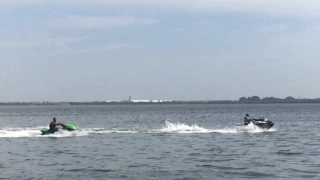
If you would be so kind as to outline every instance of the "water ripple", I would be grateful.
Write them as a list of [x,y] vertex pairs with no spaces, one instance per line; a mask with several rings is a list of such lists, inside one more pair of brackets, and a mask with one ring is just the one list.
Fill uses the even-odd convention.
[[[2,179],[44,179],[48,180],[63,179],[169,179],[222,179],[227,180],[240,179],[319,179],[320,157],[319,131],[317,127],[320,105],[187,105],[165,106],[142,106],[136,106],[54,107],[12,108],[1,108],[0,115],[11,126],[5,127],[0,127],[1,159],[0,166]],[[81,130],[76,134],[72,135],[68,133],[50,136],[39,136],[39,128],[45,126],[48,122],[43,119],[51,119],[52,115],[58,116],[62,120],[67,120],[78,125]],[[256,115],[266,115],[276,123],[276,127],[269,131],[263,131],[256,129],[239,130],[237,125],[241,123],[244,112],[251,112]],[[25,118],[31,119],[26,123]]]

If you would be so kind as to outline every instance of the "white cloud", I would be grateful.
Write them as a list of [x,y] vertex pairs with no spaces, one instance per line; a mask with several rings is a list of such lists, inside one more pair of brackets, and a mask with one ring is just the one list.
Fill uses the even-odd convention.
[[140,44],[124,43],[108,43],[110,44],[105,44],[100,46],[92,47],[88,48],[84,50],[85,52],[100,51],[110,51],[115,50],[128,49],[137,48],[141,46]]
[[88,48],[84,47],[76,47],[75,48],[74,43],[81,44],[86,40],[91,38],[85,37],[49,37],[39,36],[34,38],[34,40],[29,39],[17,40],[12,40],[0,41],[0,50],[3,49],[30,49],[37,48],[35,49],[44,48],[53,48],[55,52],[85,52],[108,51],[112,51],[126,49],[130,49],[137,48],[141,47],[141,44],[133,43],[109,43],[101,45],[96,45]]
[[47,6],[55,5],[79,7],[86,7],[91,6],[102,7],[123,6],[135,8],[151,8],[155,9],[159,8],[172,9],[179,9],[193,11],[229,12],[252,13],[264,13],[273,15],[290,16],[307,17],[311,18],[316,17],[320,17],[320,0],[182,0],[161,0],[163,1],[155,0],[86,0],[34,0],[0,0],[0,6],[8,6],[29,5],[33,6],[38,5],[44,6],[49,5]]
[[288,33],[288,32],[290,29],[290,24],[284,23],[280,24],[264,25],[257,26],[253,28],[248,30],[249,33],[259,32],[258,33],[267,35],[270,34]]
[[116,27],[126,27],[136,25],[149,25],[154,24],[158,22],[158,20],[154,19],[141,18],[137,17],[127,16],[112,16],[108,17],[108,16],[104,17],[86,16],[71,16],[64,19],[60,19],[55,21],[58,22],[53,25],[57,28],[72,28],[93,29],[105,28]]
[[18,40],[16,41],[0,41],[0,49],[3,48],[24,48],[33,47],[38,43],[27,41],[22,40]]
[[10,40],[0,41],[0,49],[3,48],[21,48],[25,49],[32,48],[54,47],[58,48],[60,50],[70,49],[70,44],[74,43],[78,43],[83,41],[88,38],[86,37],[59,37],[45,36],[41,34],[34,34],[33,38],[16,40],[14,39]]

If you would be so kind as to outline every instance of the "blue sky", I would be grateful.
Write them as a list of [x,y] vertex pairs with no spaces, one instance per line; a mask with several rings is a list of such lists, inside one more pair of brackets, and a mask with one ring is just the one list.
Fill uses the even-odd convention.
[[311,98],[320,98],[320,85],[318,81],[320,69],[319,51],[320,39],[320,0],[262,0],[258,1],[248,0],[162,0],[84,0],[80,1],[72,0],[1,0],[0,5],[0,81],[2,89],[0,93],[0,101],[83,101],[128,99],[129,94],[134,99],[208,100],[237,99],[242,96],[257,95],[263,97],[267,96],[284,97],[289,96]]

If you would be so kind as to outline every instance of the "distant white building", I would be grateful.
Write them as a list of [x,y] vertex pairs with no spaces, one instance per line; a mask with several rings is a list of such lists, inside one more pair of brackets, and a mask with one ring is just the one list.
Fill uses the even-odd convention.
[[167,102],[172,102],[172,100],[158,100],[160,99],[156,100],[131,100],[131,97],[129,97],[129,100],[108,100],[105,102],[126,102],[141,103],[139,102],[146,103],[150,102],[154,103]]
[[153,103],[160,102],[171,102],[171,100],[131,100],[131,102],[155,102]]

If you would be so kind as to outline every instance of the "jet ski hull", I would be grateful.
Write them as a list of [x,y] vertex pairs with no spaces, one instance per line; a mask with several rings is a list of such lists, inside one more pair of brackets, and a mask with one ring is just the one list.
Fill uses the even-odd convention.
[[[64,124],[63,126],[62,124],[62,129],[65,130],[69,131],[73,131],[77,130],[77,127],[75,125],[69,124]],[[53,134],[58,131],[49,131],[51,130],[46,128],[44,129],[39,130],[42,132],[42,136],[43,135]]]
[[273,127],[274,125],[275,124],[271,121],[266,119],[258,119],[253,121],[252,122],[252,123],[260,128],[265,129],[269,129]]

